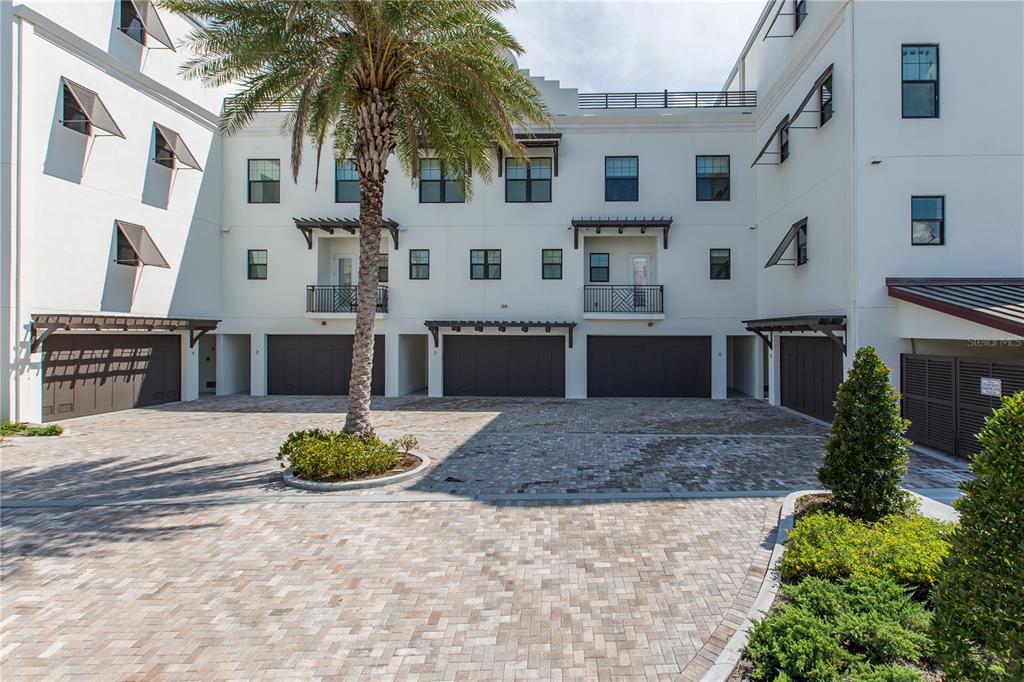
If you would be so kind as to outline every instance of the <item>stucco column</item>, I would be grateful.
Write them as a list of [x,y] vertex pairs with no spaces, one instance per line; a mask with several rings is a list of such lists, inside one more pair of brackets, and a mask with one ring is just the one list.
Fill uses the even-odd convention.
[[[41,351],[29,354],[27,340],[22,353],[22,344],[19,344],[13,370],[19,374],[18,379],[15,384],[14,407],[11,411],[15,421],[21,421],[37,424],[43,421],[42,409],[43,395],[43,355]],[[60,414],[48,416],[51,419],[60,419]]]
[[402,394],[399,387],[400,364],[401,360],[400,353],[399,335],[395,333],[385,335],[385,396],[390,397],[396,397]]
[[182,373],[181,382],[181,400],[186,401],[198,400],[199,395],[199,370],[200,360],[198,343],[194,346],[190,346],[189,332],[182,334],[181,348],[182,356],[181,369]]
[[727,371],[727,336],[724,334],[716,334],[712,336],[711,389],[711,395],[713,399],[725,399],[727,395],[728,378]]
[[439,346],[435,348],[432,335],[428,340],[428,365],[427,369],[428,381],[428,395],[431,397],[439,397],[443,396],[443,352],[444,336],[440,335],[439,342]]
[[586,344],[586,337],[578,327],[574,332],[573,347],[569,348],[566,340],[565,385],[565,394],[567,398],[579,399],[587,397]]
[[255,396],[263,396],[267,395],[267,336],[264,334],[252,334],[250,343],[251,353],[250,382],[250,395]]
[[772,343],[772,347],[769,351],[769,369],[768,373],[769,379],[769,391],[768,400],[771,405],[781,405],[780,378],[781,380],[780,371],[781,366],[780,359],[780,335],[777,333],[771,333]]
[[750,363],[751,376],[749,378],[749,385],[753,388],[752,397],[759,400],[764,399],[764,341],[759,337],[754,337],[752,345],[752,357]]

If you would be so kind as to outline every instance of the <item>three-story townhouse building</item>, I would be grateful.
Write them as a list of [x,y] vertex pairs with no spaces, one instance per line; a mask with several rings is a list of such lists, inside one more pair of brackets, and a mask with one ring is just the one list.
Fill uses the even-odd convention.
[[[415,184],[393,162],[386,191],[377,311],[374,393],[378,395],[763,398],[827,421],[836,389],[858,346],[875,345],[891,368],[918,443],[956,454],[970,454],[979,422],[1001,394],[1024,388],[1023,86],[992,64],[1022,64],[1020,3],[894,2],[771,0],[766,5],[722,92],[585,93],[533,75],[554,117],[551,129],[521,130],[528,162],[495,153],[495,174],[488,182],[471,168],[472,194],[427,152]],[[3,192],[4,415],[33,422],[220,393],[341,395],[347,392],[358,274],[358,176],[350,161],[307,155],[297,182],[292,182],[284,110],[261,112],[246,131],[224,138],[215,130],[224,95],[176,76],[183,55],[167,50],[191,26],[138,1],[89,3],[87,13],[27,2],[4,9]]]

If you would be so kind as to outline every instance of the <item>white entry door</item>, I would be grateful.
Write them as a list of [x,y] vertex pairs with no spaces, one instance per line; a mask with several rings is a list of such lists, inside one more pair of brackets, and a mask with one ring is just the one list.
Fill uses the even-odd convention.
[[351,286],[354,282],[355,273],[354,266],[354,257],[350,256],[343,256],[338,259],[338,284],[341,286]]
[[652,263],[653,257],[649,254],[633,254],[629,256],[630,262],[630,271],[631,283],[634,288],[632,294],[634,312],[648,312],[653,302],[649,285],[653,283]]
[[355,282],[355,271],[354,267],[355,259],[353,256],[343,256],[338,258],[338,282],[339,286],[336,290],[335,303],[335,308],[336,312],[354,312],[356,301],[356,291],[353,285]]

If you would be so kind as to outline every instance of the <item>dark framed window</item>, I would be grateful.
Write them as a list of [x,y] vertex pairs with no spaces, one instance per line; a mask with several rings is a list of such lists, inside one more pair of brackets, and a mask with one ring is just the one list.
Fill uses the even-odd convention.
[[912,245],[944,245],[944,196],[915,196],[911,198],[912,208]]
[[359,182],[359,176],[354,159],[336,159],[335,180],[336,184],[335,203],[359,203],[360,199]]
[[69,87],[65,84],[63,87],[63,100],[62,121],[63,125],[75,131],[86,135],[90,135],[92,131],[92,125],[82,106],[74,95]]
[[280,203],[280,159],[248,159],[248,203]]
[[419,203],[461,203],[465,202],[464,180],[444,167],[443,163],[437,159],[420,159]]
[[248,280],[267,280],[267,274],[268,252],[264,249],[250,249],[247,254],[248,272]]
[[614,156],[605,158],[605,201],[638,201],[638,156]]
[[939,46],[934,44],[926,45],[902,45],[902,118],[939,118]]
[[552,159],[545,157],[526,160],[511,158],[505,158],[505,199],[507,203],[534,203],[551,202]]
[[119,30],[140,44],[146,45],[146,30],[135,3],[131,0],[121,0],[120,5],[120,15]]
[[138,265],[139,260],[135,248],[125,235],[122,229],[117,230],[116,256],[115,263],[123,265]]
[[609,253],[591,253],[589,257],[589,282],[596,283],[609,282],[610,277],[609,258]]
[[730,156],[726,155],[710,156],[700,156],[696,156],[696,201],[728,201],[730,197]]
[[501,250],[489,250],[475,249],[470,252],[471,279],[478,280],[501,280]]
[[154,134],[155,145],[154,160],[156,163],[172,169],[175,168],[175,161],[176,157],[175,152],[169,141],[158,129]]
[[563,253],[561,249],[542,249],[542,279],[548,280],[551,279],[558,280],[562,279],[563,273],[563,269],[562,259]]
[[796,265],[802,265],[808,263],[808,246],[807,223],[806,219],[802,221],[797,230],[796,239]]
[[379,283],[387,283],[389,280],[389,257],[387,252],[378,254],[378,279]]
[[784,126],[779,133],[780,157],[780,165],[787,160],[789,156],[789,126]]
[[710,279],[715,280],[727,280],[731,279],[731,249],[715,248],[710,249]]
[[793,0],[794,28],[794,33],[797,31],[805,20],[807,15],[807,7],[806,0]]
[[409,254],[409,280],[429,280],[430,254],[428,249],[410,249]]
[[832,93],[833,83],[832,75],[829,75],[822,83],[819,89],[819,98],[820,126],[824,126],[833,116],[833,97]]

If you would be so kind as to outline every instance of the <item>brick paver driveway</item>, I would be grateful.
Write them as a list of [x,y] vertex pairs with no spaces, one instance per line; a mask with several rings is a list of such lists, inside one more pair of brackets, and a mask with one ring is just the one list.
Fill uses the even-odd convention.
[[[273,451],[290,429],[340,425],[345,401],[329,398],[219,398],[69,421],[60,439],[14,439],[2,449],[2,584],[0,588],[0,677],[59,679],[74,674],[103,679],[309,677],[405,679],[699,679],[747,612],[765,572],[782,496],[788,490],[813,487],[825,431],[806,420],[754,401],[381,399],[375,422],[384,437],[413,432],[436,464],[420,479],[345,496],[305,493],[280,486]],[[955,486],[963,472],[936,460],[915,455],[906,481],[911,487],[945,489]]]

